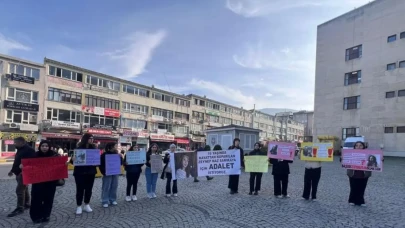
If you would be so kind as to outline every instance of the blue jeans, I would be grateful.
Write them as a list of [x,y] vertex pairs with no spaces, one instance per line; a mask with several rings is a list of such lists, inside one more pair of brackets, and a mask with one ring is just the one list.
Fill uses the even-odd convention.
[[146,182],[146,186],[147,192],[148,194],[157,192],[156,191],[156,185],[158,177],[158,173],[151,173],[151,169],[150,167],[146,167],[145,172]]
[[102,204],[108,204],[113,202],[117,200],[117,191],[118,185],[119,175],[113,175],[109,176],[103,176],[102,181],[102,192],[101,196]]

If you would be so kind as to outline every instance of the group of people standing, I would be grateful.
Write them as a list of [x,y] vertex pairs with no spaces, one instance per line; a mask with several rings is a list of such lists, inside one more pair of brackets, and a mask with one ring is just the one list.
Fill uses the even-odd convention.
[[[15,175],[17,182],[16,192],[17,196],[17,208],[7,216],[13,217],[23,213],[25,209],[30,209],[30,217],[34,223],[49,222],[54,198],[58,181],[52,181],[33,184],[31,192],[31,201],[27,185],[23,185],[22,172],[24,168],[21,164],[21,160],[27,158],[38,158],[60,156],[57,152],[51,150],[51,142],[42,140],[37,151],[28,146],[24,138],[16,138],[14,142],[17,152],[9,176]],[[125,154],[121,156],[121,164],[125,167],[127,184],[125,201],[137,201],[137,186],[142,170],[143,165],[145,165],[145,173],[147,197],[151,199],[156,198],[156,186],[159,174],[152,172],[150,163],[151,155],[158,154],[158,145],[152,144],[146,153],[146,164],[127,165]],[[89,213],[93,211],[90,205],[95,177],[97,172],[97,166],[75,166],[73,173],[76,185],[76,214],[80,215],[84,211]],[[106,175],[105,156],[109,154],[118,154],[118,143],[108,143],[103,154],[101,153],[99,169],[102,174],[102,191],[101,200],[103,208],[107,208],[111,205],[117,205],[117,194],[119,175]],[[274,181],[274,195],[278,198],[289,198],[287,191],[290,171],[289,164],[294,161],[275,159],[268,159],[272,166],[272,173]],[[372,172],[364,171],[347,170],[350,182],[350,189],[349,204],[365,206],[364,195],[368,179]],[[317,189],[321,174],[321,162],[310,162],[306,161],[305,167],[303,199],[309,200],[311,194],[312,200],[316,200]],[[164,166],[160,179],[166,179],[166,197],[177,196],[178,192],[177,180],[173,180],[170,165],[170,153],[167,152],[163,159]],[[252,172],[249,179],[250,195],[257,195],[261,189],[261,181],[263,173]],[[96,149],[93,140],[93,135],[85,133],[78,145],[78,149]],[[228,185],[231,194],[237,194],[239,185],[239,175],[230,175]],[[241,167],[244,167],[244,152],[240,145],[240,140],[235,138],[232,145],[227,149],[231,150],[236,149],[240,150],[241,162]],[[254,150],[245,156],[266,156],[267,152],[262,152],[260,143],[254,143]],[[354,149],[364,149],[367,147],[361,142],[356,142]],[[170,147],[170,152],[176,152],[176,147],[173,143]],[[74,163],[75,159],[73,155],[69,162]],[[129,151],[137,151],[133,146]],[[217,145],[214,150],[222,149]],[[212,177],[207,177],[207,180],[212,180]]]

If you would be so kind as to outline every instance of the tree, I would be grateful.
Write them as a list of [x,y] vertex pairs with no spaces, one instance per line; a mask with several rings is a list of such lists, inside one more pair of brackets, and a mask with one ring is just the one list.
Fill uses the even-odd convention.
[[222,147],[219,145],[215,145],[213,149],[214,151],[218,150],[222,150]]

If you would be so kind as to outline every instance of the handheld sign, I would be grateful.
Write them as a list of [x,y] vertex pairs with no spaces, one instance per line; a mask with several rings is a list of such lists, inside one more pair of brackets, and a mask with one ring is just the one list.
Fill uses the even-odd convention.
[[285,160],[294,160],[296,146],[294,143],[274,142],[269,142],[268,147],[268,156],[269,158]]
[[341,163],[343,168],[362,171],[375,171],[382,172],[383,168],[383,153],[381,150],[355,149],[344,149],[342,153],[342,161]]
[[126,157],[126,161],[128,165],[140,164],[144,164],[146,161],[146,152],[144,151],[127,151],[125,155]]
[[73,163],[74,166],[96,166],[100,165],[100,150],[96,149],[76,149],[78,150],[74,150],[74,155],[75,159]]
[[115,175],[120,175],[121,173],[121,155],[117,154],[106,154],[105,157],[106,176]]
[[172,176],[173,180],[179,179],[183,179],[197,176],[196,154],[196,152],[192,151],[188,151],[186,152],[180,152],[170,153],[170,165],[171,166],[167,168],[170,168],[172,172]]
[[244,159],[245,168],[245,172],[250,172],[267,173],[268,171],[268,157],[266,156],[262,156],[254,155],[252,156],[245,156]]
[[333,148],[333,143],[302,143],[301,146],[300,155],[300,159],[304,161],[313,161],[332,162],[333,160],[333,152],[334,146]]
[[224,150],[220,151],[198,151],[197,156],[197,164],[198,176],[203,176],[226,175],[237,175],[241,173],[240,150]]
[[162,171],[163,167],[162,159],[160,155],[151,155],[150,158],[151,169],[151,173],[158,173]]
[[68,170],[66,164],[68,157],[64,156],[58,157],[52,157],[38,158],[22,159],[22,164],[23,166],[22,171],[23,181],[24,185],[39,183],[58,180],[68,178]]

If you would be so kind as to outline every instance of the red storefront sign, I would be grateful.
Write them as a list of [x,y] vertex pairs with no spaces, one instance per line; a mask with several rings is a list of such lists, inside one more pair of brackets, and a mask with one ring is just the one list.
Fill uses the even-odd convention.
[[158,134],[151,133],[150,135],[150,139],[153,141],[160,141],[173,142],[174,140],[174,135]]
[[179,144],[189,144],[189,139],[180,138],[176,138],[175,141]]
[[102,115],[112,117],[120,117],[120,111],[118,110],[106,108],[96,107],[91,107],[84,105],[82,105],[82,111],[89,113],[95,114],[98,115]]
[[107,135],[111,135],[112,133],[112,131],[111,130],[97,129],[88,129],[88,133],[92,134]]

